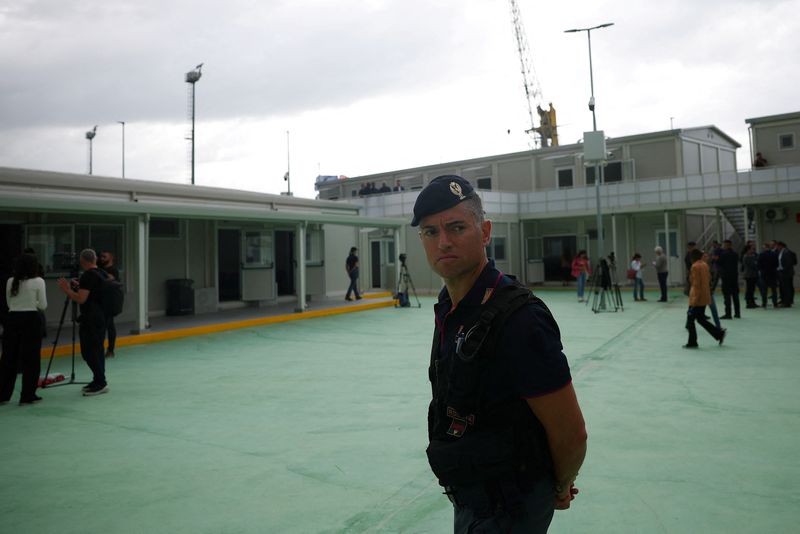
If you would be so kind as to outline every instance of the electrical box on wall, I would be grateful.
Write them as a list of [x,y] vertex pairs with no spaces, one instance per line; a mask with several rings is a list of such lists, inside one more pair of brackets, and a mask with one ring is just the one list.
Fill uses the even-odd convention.
[[595,163],[607,160],[606,140],[603,131],[594,131],[592,132],[584,132],[584,163]]

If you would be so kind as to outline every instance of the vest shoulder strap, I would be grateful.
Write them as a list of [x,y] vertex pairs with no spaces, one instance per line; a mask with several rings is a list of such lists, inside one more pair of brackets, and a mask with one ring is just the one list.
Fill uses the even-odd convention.
[[490,298],[484,305],[484,309],[475,325],[468,331],[461,346],[457,348],[457,354],[464,361],[470,361],[476,358],[481,352],[494,327],[502,325],[508,317],[521,307],[535,298],[530,290],[515,280],[513,283],[495,290]]

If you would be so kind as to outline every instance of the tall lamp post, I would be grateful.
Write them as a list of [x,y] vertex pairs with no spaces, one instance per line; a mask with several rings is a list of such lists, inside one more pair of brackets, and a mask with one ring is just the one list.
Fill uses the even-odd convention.
[[185,81],[191,85],[191,119],[192,123],[191,128],[191,182],[193,186],[195,183],[195,87],[196,83],[202,76],[201,70],[203,62],[195,67],[195,69],[185,74]]
[[[585,154],[588,153],[590,146],[596,149],[592,151],[591,160],[594,164],[594,176],[596,195],[597,223],[598,257],[598,261],[604,257],[604,249],[602,215],[600,197],[600,184],[601,180],[600,169],[600,163],[606,159],[605,154],[605,140],[603,131],[598,132],[597,127],[595,111],[595,102],[593,86],[593,72],[591,46],[591,31],[612,26],[615,23],[607,23],[588,28],[581,28],[565,30],[566,33],[586,32],[588,41],[590,76],[590,86],[591,94],[589,102],[589,108],[592,113],[593,123],[593,128],[591,136],[584,135],[584,142]],[[587,137],[591,137],[592,141],[591,143],[587,143]],[[585,156],[585,162],[588,160]]]
[[88,174],[92,176],[92,161],[93,155],[92,151],[93,143],[93,139],[96,135],[97,125],[95,125],[92,130],[86,132],[85,136],[89,143],[89,163]]
[[284,178],[287,183],[287,196],[292,196],[291,190],[291,186],[290,177],[291,179],[290,170],[290,148],[289,139],[290,133],[287,129],[286,133],[287,139],[287,170],[284,176]]
[[125,121],[116,121],[121,124],[122,130],[122,178],[125,179]]

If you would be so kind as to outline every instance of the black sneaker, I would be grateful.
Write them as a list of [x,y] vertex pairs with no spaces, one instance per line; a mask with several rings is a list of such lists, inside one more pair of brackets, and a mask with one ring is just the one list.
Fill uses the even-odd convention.
[[718,340],[719,345],[721,346],[723,343],[724,339],[726,335],[727,330],[726,329],[722,329],[720,338]]
[[108,350],[105,354],[105,358],[114,358],[115,356],[115,354],[113,350]]
[[35,395],[31,398],[27,399],[22,399],[18,402],[20,406],[26,405],[30,405],[43,400],[40,396]]
[[94,396],[106,393],[110,390],[107,385],[93,385],[83,391],[83,396]]
[[697,344],[687,344],[682,346],[684,347],[682,348],[689,349],[695,349],[699,348],[699,345]]
[[81,391],[84,392],[93,388],[94,388],[95,384],[94,382],[90,382],[89,384],[85,385],[81,388]]
[[723,320],[728,320],[732,319],[732,316],[730,315],[724,315],[719,317]]

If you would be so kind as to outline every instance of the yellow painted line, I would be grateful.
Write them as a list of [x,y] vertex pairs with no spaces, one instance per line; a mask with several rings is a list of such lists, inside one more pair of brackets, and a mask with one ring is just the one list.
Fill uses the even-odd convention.
[[[151,343],[245,328],[336,315],[394,306],[394,300],[384,301],[352,305],[328,309],[308,311],[300,313],[273,316],[223,323],[218,323],[187,328],[120,337],[117,338],[116,346],[121,347]],[[72,344],[58,345],[55,350],[55,356],[64,356],[72,354]],[[53,350],[52,345],[41,349],[41,358],[49,358]],[[74,347],[77,354],[81,351],[78,344]],[[377,295],[370,298],[379,298]],[[391,296],[387,292],[386,297]]]

